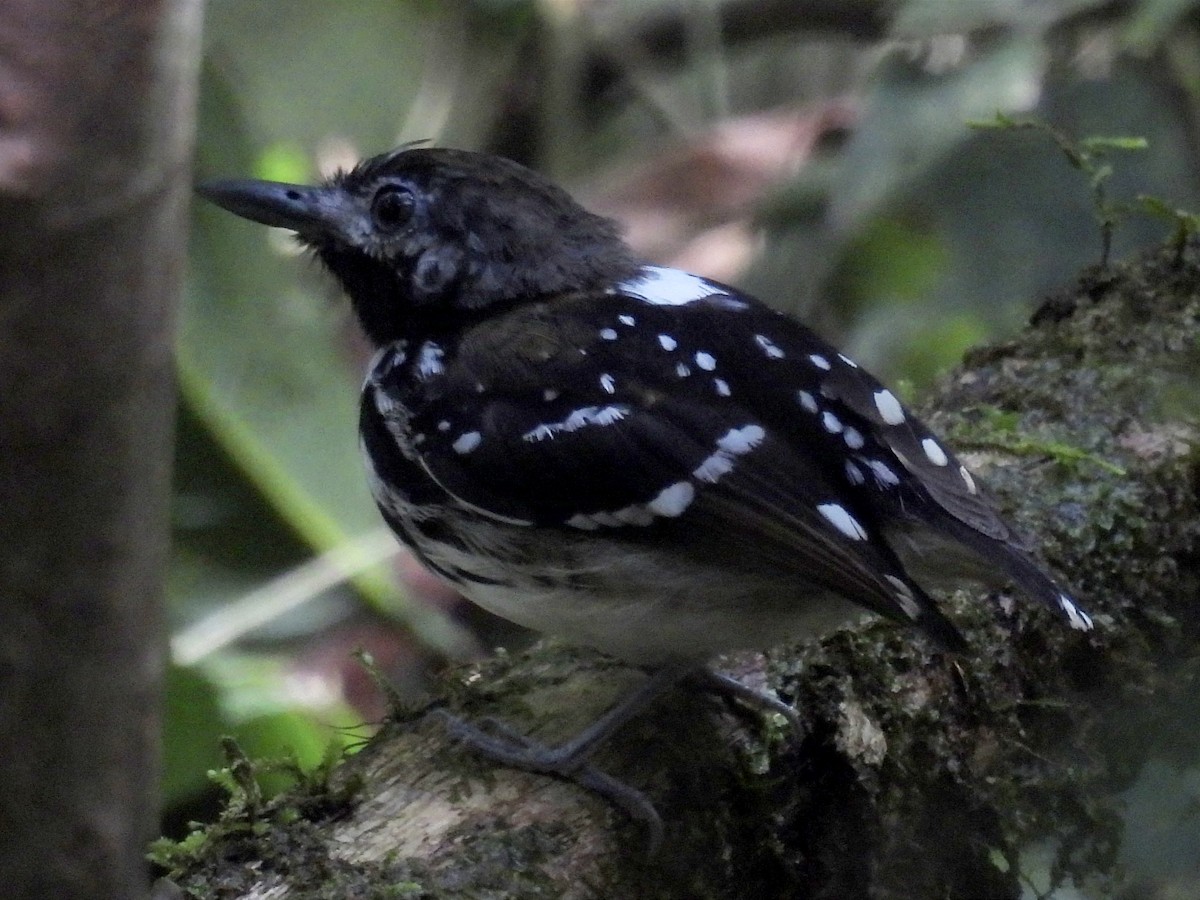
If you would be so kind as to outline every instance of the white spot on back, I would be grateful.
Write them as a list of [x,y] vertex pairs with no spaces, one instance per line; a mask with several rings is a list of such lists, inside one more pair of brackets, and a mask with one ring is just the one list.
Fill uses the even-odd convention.
[[960,465],[959,470],[960,477],[962,478],[970,494],[976,494],[978,489],[976,484],[971,474],[966,468],[965,466]]
[[903,423],[906,418],[903,408],[893,393],[886,389],[879,389],[874,394],[874,401],[876,408],[884,422],[889,425],[898,425]]
[[797,392],[797,398],[800,404],[805,411],[815,414],[818,410],[818,405],[814,396],[807,391],[802,390]]
[[617,339],[618,335],[615,329],[609,328],[604,328],[599,333],[601,338],[608,341],[613,341]]
[[727,397],[731,395],[731,391],[729,385],[724,379],[718,378],[713,378],[713,384],[718,395]]
[[704,278],[677,269],[645,265],[635,277],[616,286],[614,290],[653,305],[663,305],[667,306],[684,305],[722,292]]
[[665,334],[659,334],[658,340],[663,349],[667,351],[673,351],[678,346],[678,342],[672,336]]
[[785,354],[767,335],[755,334],[755,340],[759,347],[761,348],[768,358],[777,359],[784,358]]
[[937,466],[945,466],[948,462],[948,458],[946,454],[939,444],[932,437],[923,439],[922,444],[925,454],[931,463]]
[[838,434],[842,429],[842,423],[834,413],[827,411],[822,415],[822,423],[824,428],[831,434]]
[[705,371],[714,371],[716,364],[716,360],[711,354],[702,351],[695,354],[695,362],[698,367]]
[[649,510],[657,515],[672,518],[677,517],[683,513],[693,500],[695,495],[695,488],[690,482],[680,481],[665,488],[646,506]]
[[848,538],[855,540],[867,540],[867,533],[861,524],[840,504],[832,502],[818,505],[817,510],[840,532]]
[[815,366],[820,369],[827,371],[831,369],[831,364],[827,358],[819,354],[811,354],[809,357],[810,362]]
[[844,431],[843,436],[845,442],[848,448],[855,450],[861,449],[864,445],[865,441],[863,435],[858,430],[851,426],[847,426]]
[[465,454],[469,453],[479,446],[482,440],[481,432],[476,431],[472,431],[461,434],[453,443],[452,447],[458,454]]
[[600,382],[601,386],[607,393],[611,394],[615,392],[615,379],[611,374],[605,373],[600,376]]

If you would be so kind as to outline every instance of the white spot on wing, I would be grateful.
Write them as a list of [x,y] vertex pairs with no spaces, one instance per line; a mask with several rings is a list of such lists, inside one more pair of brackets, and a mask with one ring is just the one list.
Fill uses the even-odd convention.
[[439,432],[445,432],[449,430],[452,424],[447,420],[442,420],[437,423],[437,428]]
[[691,369],[686,364],[681,362],[676,365],[676,374],[681,378],[685,378],[691,375]]
[[865,483],[865,475],[856,463],[850,459],[845,462],[845,471],[847,479],[854,485],[861,485]]
[[582,514],[575,514],[565,522],[567,525],[585,530],[596,530],[601,526],[590,517]]
[[841,361],[847,365],[853,368],[858,368],[857,363],[852,359],[844,354],[840,353],[839,352],[838,356]]
[[818,505],[817,510],[836,528],[846,537],[855,540],[866,540],[868,535],[862,525],[840,504],[832,502]]
[[889,425],[898,425],[903,423],[906,418],[903,408],[893,393],[886,389],[879,389],[874,394],[874,403],[883,421]]
[[551,402],[558,398],[560,393],[557,389],[547,388],[543,392],[543,398],[545,402]]
[[926,455],[930,462],[937,466],[945,466],[948,462],[948,458],[946,454],[939,444],[932,437],[923,439],[922,446]]
[[785,354],[770,338],[762,334],[755,334],[755,340],[759,347],[761,348],[768,358],[777,359],[784,358]]
[[724,379],[718,378],[713,378],[713,384],[718,395],[727,397],[731,395],[731,391],[729,385]]
[[1087,631],[1092,629],[1094,625],[1092,618],[1086,612],[1079,608],[1067,594],[1061,592],[1058,599],[1061,608],[1068,617],[1071,627],[1078,630]]
[[667,351],[673,351],[678,345],[678,343],[674,337],[666,334],[659,334],[658,340],[663,349]]
[[797,398],[801,406],[805,411],[815,414],[818,410],[818,405],[816,399],[810,392],[801,390],[797,392]]
[[675,306],[688,304],[722,292],[707,280],[678,269],[654,266],[644,266],[637,276],[615,287],[613,291],[631,296],[653,305]]
[[600,376],[600,382],[601,386],[607,393],[611,394],[615,392],[615,379],[611,374],[605,373]]
[[811,354],[809,357],[810,362],[815,366],[820,369],[827,371],[831,369],[831,364],[827,358],[819,354]]
[[692,473],[693,477],[700,481],[714,483],[734,469],[734,457],[748,453],[760,444],[765,436],[765,430],[757,424],[751,424],[732,429],[716,441],[716,451],[705,459]]
[[715,483],[724,475],[733,470],[734,466],[733,459],[729,454],[718,451],[705,459],[692,473],[693,477],[702,482]]
[[865,441],[863,435],[856,429],[851,426],[847,426],[844,431],[843,436],[845,442],[848,448],[855,450],[861,449],[864,445]]
[[459,454],[465,454],[469,453],[478,447],[482,440],[481,432],[476,431],[472,431],[461,434],[453,443],[452,448]]
[[523,435],[524,440],[533,442],[552,438],[561,432],[571,433],[589,425],[606,426],[619,421],[628,416],[629,408],[623,405],[611,405],[606,407],[590,406],[574,410],[563,421],[540,424]]
[[643,504],[635,504],[616,511],[613,515],[619,523],[646,526],[652,524],[655,515]]
[[838,434],[842,429],[842,423],[834,413],[827,411],[822,415],[822,424],[826,431],[832,434]]
[[892,468],[885,463],[879,460],[869,460],[868,464],[873,474],[880,486],[894,486],[900,483],[899,477]]
[[618,321],[627,326],[633,326],[637,323],[632,315],[622,314],[618,316]]
[[609,328],[604,328],[599,333],[601,338],[608,341],[613,341],[617,339],[618,335],[615,329]]
[[739,428],[731,429],[721,438],[717,440],[717,445],[721,450],[738,455],[744,454],[755,448],[765,438],[765,430],[757,424],[750,424]]
[[909,586],[897,576],[885,575],[885,579],[896,589],[896,598],[902,609],[910,619],[915,620],[919,617],[921,610]]
[[959,470],[960,477],[962,478],[970,494],[976,494],[978,490],[975,482],[971,474],[966,468],[965,466],[960,465]]
[[705,371],[714,371],[716,364],[715,358],[709,353],[701,351],[695,354],[695,362],[698,367]]
[[686,481],[681,481],[664,488],[647,506],[650,511],[658,515],[671,518],[677,517],[682,514],[691,503],[695,495],[695,489],[691,483]]

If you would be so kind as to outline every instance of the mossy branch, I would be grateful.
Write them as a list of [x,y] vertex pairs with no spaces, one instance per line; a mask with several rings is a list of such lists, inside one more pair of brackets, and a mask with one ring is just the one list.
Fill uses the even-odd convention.
[[[1120,794],[1154,752],[1153,730],[1176,717],[1200,678],[1195,662],[1166,668],[1172,648],[1194,647],[1200,636],[1195,559],[1200,559],[1200,509],[1195,420],[1164,401],[1163,380],[1196,379],[1186,364],[1200,340],[1200,258],[1191,245],[1087,274],[1075,288],[1047,301],[1030,329],[1012,343],[974,351],[923,405],[933,426],[946,434],[983,436],[970,460],[996,497],[1097,617],[1098,631],[1083,636],[1014,596],[964,588],[943,599],[973,651],[952,660],[903,629],[869,620],[822,641],[728,662],[739,679],[769,686],[798,709],[807,726],[804,738],[692,691],[674,691],[609,745],[597,765],[649,793],[668,825],[664,850],[648,864],[642,831],[596,797],[560,781],[484,765],[453,746],[434,720],[409,718],[388,727],[362,752],[334,770],[325,787],[336,796],[349,784],[362,785],[351,802],[285,823],[260,811],[261,830],[222,837],[197,850],[178,883],[199,897],[546,897],[733,898],[775,896],[1018,898],[1026,882],[1043,892],[1069,878],[1086,879],[1099,893],[1114,896],[1121,843]],[[570,733],[642,676],[607,659],[550,644],[449,674],[440,691],[449,706],[470,716],[496,715],[548,742]],[[1174,728],[1171,745],[1200,753],[1200,735]],[[1054,846],[1050,862],[1035,865],[1028,848]]]

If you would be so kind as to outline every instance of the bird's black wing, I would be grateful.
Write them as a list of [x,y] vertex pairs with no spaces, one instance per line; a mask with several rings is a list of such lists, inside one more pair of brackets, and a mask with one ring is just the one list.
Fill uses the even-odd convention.
[[[551,306],[526,306],[465,335],[454,346],[413,348],[415,369],[376,373],[370,386],[380,416],[402,407],[415,458],[451,503],[515,524],[602,532],[684,555],[721,540],[733,565],[769,571],[832,590],[892,619],[917,623],[948,646],[962,643],[955,629],[907,574],[882,536],[877,520],[820,457],[826,448],[803,429],[795,432],[776,423],[779,411],[756,409],[752,394],[734,395],[735,371],[721,373],[715,354],[701,347],[685,348],[686,320],[698,310],[656,309],[634,296],[618,293],[558,300]],[[714,313],[737,313],[740,307],[717,300]]]

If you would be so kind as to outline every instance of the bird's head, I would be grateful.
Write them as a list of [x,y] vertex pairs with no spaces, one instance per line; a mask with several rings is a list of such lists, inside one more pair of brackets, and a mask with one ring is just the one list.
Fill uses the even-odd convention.
[[201,195],[232,212],[256,222],[294,230],[343,284],[369,337],[379,345],[410,334],[420,323],[455,322],[490,312],[494,307],[578,291],[602,289],[632,274],[638,266],[612,221],[585,211],[564,191],[536,173],[512,161],[459,150],[405,147],[370,159],[317,185],[309,186],[248,179],[208,181],[197,188]]

